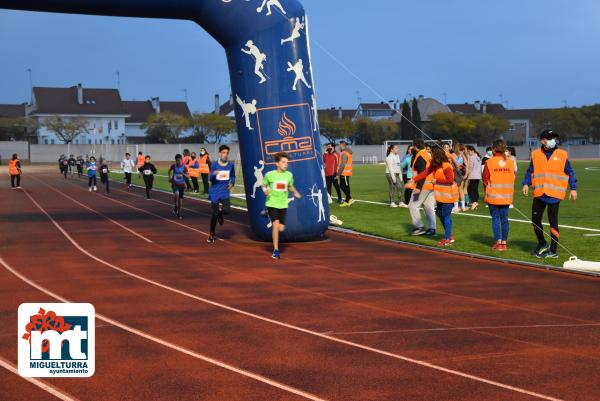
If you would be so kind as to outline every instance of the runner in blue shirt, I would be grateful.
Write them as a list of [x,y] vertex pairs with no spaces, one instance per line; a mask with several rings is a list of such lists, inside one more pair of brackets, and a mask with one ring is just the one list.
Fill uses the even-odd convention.
[[208,197],[211,202],[212,215],[210,225],[210,234],[206,242],[213,243],[216,241],[215,231],[217,222],[222,226],[224,222],[224,216],[230,212],[230,193],[234,187],[235,183],[235,164],[228,160],[230,149],[227,145],[221,145],[219,149],[220,159],[216,162],[211,164],[209,177],[212,184],[208,193]]
[[186,185],[186,180],[188,177],[187,167],[183,163],[181,154],[177,154],[175,157],[175,163],[169,169],[168,174],[174,196],[174,207],[172,212],[177,218],[182,219],[181,213]]
[[88,185],[89,189],[90,192],[95,191],[97,191],[97,168],[96,161],[95,157],[92,156],[87,164]]

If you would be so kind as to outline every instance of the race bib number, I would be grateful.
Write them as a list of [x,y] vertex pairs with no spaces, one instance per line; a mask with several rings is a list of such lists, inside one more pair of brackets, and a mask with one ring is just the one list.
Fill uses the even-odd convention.
[[107,174],[108,173],[108,169],[106,168],[104,168],[103,170],[102,168],[102,172],[103,174]]
[[288,190],[288,182],[286,181],[276,181],[273,186],[275,191],[280,192],[287,192]]
[[219,181],[228,181],[230,178],[230,171],[228,170],[224,171],[219,171],[216,176],[216,179]]
[[175,174],[174,176],[174,180],[177,181],[183,181],[184,179],[182,174]]
[[148,170],[144,170],[144,174],[148,176],[151,175],[152,175],[152,170],[146,169]]

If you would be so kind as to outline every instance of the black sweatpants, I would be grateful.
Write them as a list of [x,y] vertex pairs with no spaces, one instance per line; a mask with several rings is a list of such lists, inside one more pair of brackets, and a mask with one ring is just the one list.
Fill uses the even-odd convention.
[[144,175],[143,177],[145,185],[146,195],[146,196],[149,200],[150,196],[150,192],[153,188],[154,175]]
[[209,189],[209,174],[204,173],[202,174],[201,174],[203,185],[203,194],[207,194]]
[[211,203],[211,208],[212,212],[210,226],[210,234],[213,235],[215,234],[216,226],[219,216],[224,216],[230,213],[230,199],[224,199],[217,203]]
[[97,179],[96,175],[93,175],[88,177],[88,185],[89,187],[96,186],[97,184]]
[[350,177],[348,176],[341,176],[340,179],[340,186],[345,196],[345,201],[347,202],[352,199],[351,195],[350,184]]
[[473,202],[479,202],[479,186],[480,180],[478,179],[469,179],[469,180],[467,188],[467,192],[472,203]]
[[106,193],[110,193],[108,173],[100,173],[101,183],[105,185]]
[[534,198],[532,206],[532,220],[536,237],[537,235],[538,245],[543,246],[548,244],[544,236],[542,221],[543,215],[546,208],[548,209],[548,218],[550,226],[551,238],[550,250],[556,253],[560,234],[559,235],[558,218],[560,202],[553,204],[548,204],[542,201],[538,198]]
[[125,180],[127,185],[130,186],[131,186],[132,174],[132,173],[125,172],[124,175],[125,173]]
[[[11,175],[11,187],[15,187],[20,186],[20,178],[21,178],[20,174],[16,175]],[[15,184],[16,181],[16,186]]]
[[194,192],[199,192],[199,187],[198,178],[196,177],[190,177],[192,182]]
[[340,190],[340,186],[336,177],[337,176],[326,176],[326,184],[327,190],[330,196],[332,195],[332,186],[336,189],[337,199],[342,199],[341,193]]

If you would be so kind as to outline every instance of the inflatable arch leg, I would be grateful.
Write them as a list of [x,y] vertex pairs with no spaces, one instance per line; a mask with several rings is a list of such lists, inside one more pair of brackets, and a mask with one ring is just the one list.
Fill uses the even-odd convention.
[[300,3],[294,0],[39,0],[0,0],[0,8],[98,15],[159,18],[192,20],[198,23],[226,49],[238,130],[246,196],[253,232],[264,241],[270,238],[270,220],[260,212],[264,209],[265,197],[260,187],[264,175],[275,168],[273,154],[285,150],[290,156],[289,170],[294,173],[295,186],[304,197],[300,200],[290,199],[285,232],[281,239],[288,241],[301,241],[314,240],[323,236],[328,226],[329,214],[322,159],[308,36],[308,20]]

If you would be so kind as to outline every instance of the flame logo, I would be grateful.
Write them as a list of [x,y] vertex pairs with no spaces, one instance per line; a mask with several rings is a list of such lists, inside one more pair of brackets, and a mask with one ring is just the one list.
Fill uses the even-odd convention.
[[287,116],[284,112],[280,122],[279,121],[278,132],[282,137],[288,137],[293,136],[296,132],[296,124],[289,118]]

